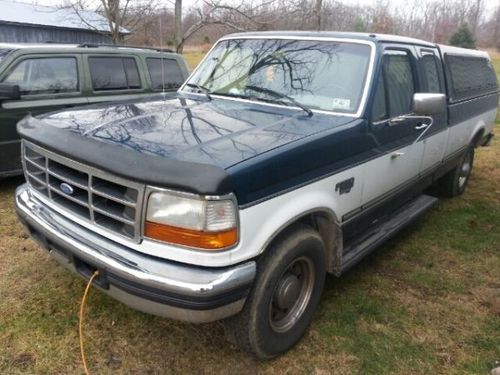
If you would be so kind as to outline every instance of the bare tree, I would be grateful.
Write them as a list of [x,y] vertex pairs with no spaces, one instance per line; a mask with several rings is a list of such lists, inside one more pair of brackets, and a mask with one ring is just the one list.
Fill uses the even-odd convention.
[[175,0],[174,21],[175,25],[174,30],[174,36],[176,51],[178,52],[182,52],[182,50],[184,42],[182,26],[182,0]]
[[315,0],[315,7],[316,25],[316,30],[319,31],[322,29],[322,10],[323,0]]
[[371,31],[377,33],[384,33],[389,34],[395,32],[394,27],[395,23],[390,11],[390,5],[388,0],[378,0],[373,8],[372,24],[370,30]]
[[[244,31],[265,28],[272,23],[270,20],[266,20],[266,15],[259,11],[274,2],[276,0],[268,0],[261,2],[256,5],[242,0],[240,4],[235,5],[231,5],[221,0],[203,0],[201,6],[193,10],[197,20],[187,27],[183,26],[182,6],[182,0],[175,0],[175,48],[178,53],[182,53],[185,42],[197,32],[209,25],[222,25],[237,31]],[[277,18],[278,14],[272,14],[273,19]]]
[[494,30],[494,39],[496,46],[495,44],[496,50],[500,52],[500,0],[499,3],[496,8],[495,13],[494,21],[493,22],[495,23]]
[[[404,5],[391,0],[376,0],[371,4],[356,5],[337,0],[200,0],[194,5],[187,6],[182,0],[68,0],[82,17],[87,9],[96,11],[105,17],[115,43],[120,39],[119,28],[124,27],[135,33],[126,39],[138,45],[159,45],[165,43],[181,53],[187,42],[196,44],[209,43],[230,32],[240,31],[284,29],[289,30],[310,30],[361,31],[379,33],[393,33],[415,37],[439,43],[446,43],[459,25],[466,22],[472,27],[479,45],[486,47],[500,44],[500,5],[486,14],[487,0],[405,0]],[[93,24],[88,27],[94,29]]]
[[[156,8],[156,4],[154,0],[150,0],[138,2],[134,2],[131,0],[98,0],[98,2],[86,0],[72,0],[62,7],[72,9],[82,22],[90,29],[100,33],[110,35],[113,44],[120,43],[123,30],[126,27],[133,30],[139,23],[151,10]],[[101,15],[106,19],[109,32],[104,31],[91,22],[85,12],[90,10]]]
[[477,31],[482,13],[483,11],[483,1],[481,0],[476,0],[473,8],[471,11],[471,21],[472,31],[475,37],[477,36]]
[[[164,36],[169,30],[171,35],[174,32],[168,28],[169,24],[172,24],[174,18],[172,14],[165,10],[160,8],[156,3],[145,4],[140,7],[136,5],[129,10],[124,25],[131,33],[127,37],[127,42],[133,45],[156,46],[162,45],[165,41]],[[162,29],[160,26],[160,20],[162,24]],[[160,28],[161,30],[163,35],[160,35]]]
[[111,31],[111,35],[112,43],[115,44],[120,40],[120,33],[123,22],[127,14],[129,8],[130,0],[100,0],[102,8],[106,17],[108,21],[109,27]]

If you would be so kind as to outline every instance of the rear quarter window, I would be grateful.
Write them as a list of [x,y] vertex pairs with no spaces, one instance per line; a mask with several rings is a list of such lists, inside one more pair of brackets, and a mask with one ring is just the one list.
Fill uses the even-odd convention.
[[454,101],[466,99],[496,91],[498,87],[495,72],[489,60],[485,58],[469,56],[450,55],[448,53],[445,57],[451,85],[451,96]]
[[147,58],[146,61],[148,69],[154,90],[161,90],[163,89],[170,90],[179,88],[183,84],[184,78],[181,69],[178,63],[175,59],[161,58]]

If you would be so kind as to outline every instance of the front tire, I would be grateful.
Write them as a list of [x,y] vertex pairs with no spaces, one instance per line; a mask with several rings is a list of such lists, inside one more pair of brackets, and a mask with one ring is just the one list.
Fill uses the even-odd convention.
[[256,279],[242,312],[224,322],[225,330],[229,340],[243,350],[263,359],[272,358],[286,351],[296,344],[307,330],[322,293],[326,272],[325,265],[326,261],[323,241],[317,232],[307,225],[297,224],[283,233],[266,251],[259,260]]
[[474,158],[474,148],[472,145],[465,153],[457,166],[441,178],[438,182],[438,192],[443,196],[451,198],[463,194],[465,190],[471,174]]

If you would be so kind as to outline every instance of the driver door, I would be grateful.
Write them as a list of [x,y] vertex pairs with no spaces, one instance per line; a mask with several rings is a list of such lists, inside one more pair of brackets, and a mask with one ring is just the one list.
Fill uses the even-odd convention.
[[423,142],[417,140],[427,126],[421,119],[404,117],[412,114],[413,96],[418,88],[418,83],[415,69],[416,61],[414,50],[409,47],[387,46],[384,51],[381,63],[381,67],[376,84],[376,89],[371,118],[370,135],[375,142],[377,151],[381,156],[369,162],[366,169],[364,186],[362,199],[363,205],[370,205],[383,198],[389,198],[418,178],[424,147]]

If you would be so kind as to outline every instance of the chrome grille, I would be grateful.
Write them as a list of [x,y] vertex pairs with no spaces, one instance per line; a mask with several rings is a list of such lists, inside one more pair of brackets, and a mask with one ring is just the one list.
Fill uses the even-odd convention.
[[[47,198],[59,207],[72,213],[89,222],[114,233],[138,242],[141,234],[141,210],[145,187],[141,184],[132,182],[106,173],[102,171],[61,156],[23,140],[23,162],[26,179],[31,188]],[[64,184],[68,191],[64,191]]]

